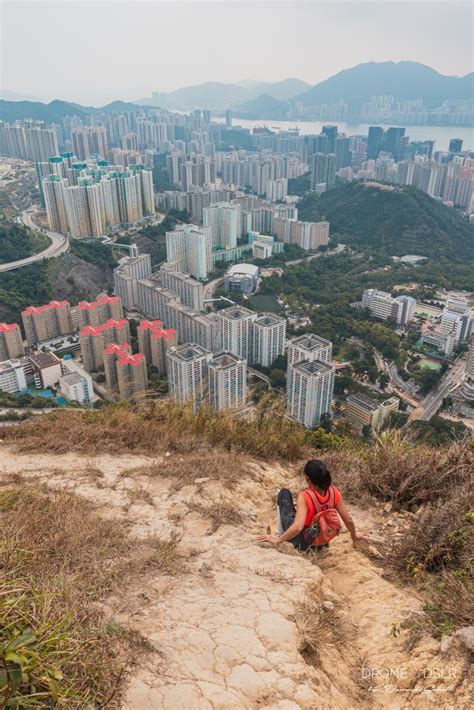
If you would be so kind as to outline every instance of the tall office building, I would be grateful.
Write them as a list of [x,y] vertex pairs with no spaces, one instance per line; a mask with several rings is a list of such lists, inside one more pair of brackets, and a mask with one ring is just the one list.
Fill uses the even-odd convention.
[[460,153],[462,150],[463,143],[463,139],[458,138],[454,138],[450,140],[448,149],[450,153]]
[[347,167],[351,165],[352,157],[352,153],[350,149],[350,138],[348,137],[343,136],[336,138],[335,143],[336,167],[336,170]]
[[338,131],[337,126],[323,126],[322,130],[322,134],[327,136],[328,141],[327,144],[327,153],[335,153],[336,140]]
[[142,353],[132,354],[128,344],[123,344],[109,343],[104,350],[103,355],[104,366],[107,385],[110,389],[117,388],[121,399],[132,399],[137,400],[145,398],[148,381],[145,355]]
[[232,112],[229,108],[227,111],[226,109],[225,119],[226,117],[226,127],[229,128],[232,126]]
[[367,152],[367,160],[376,160],[379,156],[381,150],[384,131],[382,127],[376,126],[370,126],[368,131]]
[[249,363],[252,362],[253,336],[253,324],[257,316],[257,313],[238,305],[220,310],[217,315],[217,319],[219,328],[219,337],[220,347],[223,351],[231,353],[241,358],[245,358]]
[[182,272],[187,273],[198,279],[204,280],[212,269],[212,236],[210,226],[200,227],[190,224],[183,224],[173,231],[166,233],[166,239],[167,261],[173,261],[177,263],[178,270]]
[[292,339],[288,344],[288,367],[300,361],[309,361],[318,360],[323,362],[330,363],[332,355],[332,343],[329,341],[315,334],[305,334]]
[[317,185],[324,183],[328,189],[335,185],[336,167],[336,155],[332,153],[325,154],[321,153],[317,153],[313,156],[311,176],[311,189],[315,190]]
[[117,321],[111,319],[105,323],[98,326],[86,326],[80,332],[80,337],[81,355],[84,367],[88,372],[97,371],[103,364],[103,352],[109,343],[124,344],[130,344],[131,340],[129,323],[125,318]]
[[247,377],[247,364],[245,360],[231,353],[226,352],[222,352],[213,356],[212,360],[208,364],[208,376],[209,398],[210,403],[213,408],[219,411],[230,409],[238,410],[245,406],[246,402],[247,392],[246,375]]
[[137,329],[139,351],[145,355],[147,362],[157,368],[160,374],[163,375],[167,373],[167,353],[169,349],[177,346],[177,333],[175,329],[166,329],[161,321],[152,321],[142,320]]
[[240,204],[231,204],[227,202],[218,202],[203,208],[203,224],[210,227],[212,234],[212,245],[221,247],[225,249],[234,248],[237,244],[237,240],[240,235]]
[[271,313],[260,313],[255,319],[253,323],[253,363],[258,364],[264,367],[271,367],[277,358],[284,355],[285,348],[286,328],[286,319]]
[[14,324],[0,323],[0,362],[21,357],[25,354],[21,332],[18,324]]
[[109,296],[105,295],[95,301],[89,302],[83,301],[79,303],[76,310],[78,321],[78,328],[81,329],[87,325],[98,326],[110,319],[115,320],[121,320],[123,316],[122,302],[119,296]]
[[173,400],[180,404],[190,403],[194,412],[198,411],[203,402],[208,398],[208,369],[209,363],[212,358],[212,353],[199,345],[191,343],[185,343],[169,350],[167,354],[168,362],[168,379],[170,395]]
[[316,426],[324,414],[331,413],[331,408],[334,386],[335,370],[329,363],[318,360],[303,360],[289,366],[287,380],[287,409],[289,416],[309,428]]
[[67,300],[61,301],[53,301],[43,306],[30,306],[22,311],[22,319],[27,342],[31,346],[43,341],[49,340],[64,335],[72,333],[74,330],[70,304]]
[[396,162],[400,161],[403,157],[404,147],[404,143],[403,139],[405,135],[405,128],[399,127],[389,127],[385,133],[382,142],[382,149],[387,152],[391,153]]
[[122,261],[118,267],[114,270],[114,288],[115,292],[120,298],[124,306],[128,310],[138,307],[138,281],[150,277],[152,272],[151,259],[150,254],[143,254],[133,257],[128,257]]

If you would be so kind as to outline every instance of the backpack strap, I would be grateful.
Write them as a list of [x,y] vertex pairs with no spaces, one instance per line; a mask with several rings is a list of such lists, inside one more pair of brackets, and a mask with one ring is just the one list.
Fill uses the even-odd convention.
[[328,501],[323,504],[319,501],[314,491],[308,488],[303,492],[308,494],[314,509],[314,514],[320,513],[323,509],[330,509],[334,508],[335,495],[334,490],[332,484],[329,489],[329,494]]

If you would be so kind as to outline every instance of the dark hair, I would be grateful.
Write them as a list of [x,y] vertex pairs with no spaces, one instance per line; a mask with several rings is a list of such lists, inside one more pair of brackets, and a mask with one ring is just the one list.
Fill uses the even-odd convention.
[[332,477],[324,462],[318,459],[311,459],[306,464],[304,468],[304,473],[316,487],[325,492],[328,490],[332,482]]

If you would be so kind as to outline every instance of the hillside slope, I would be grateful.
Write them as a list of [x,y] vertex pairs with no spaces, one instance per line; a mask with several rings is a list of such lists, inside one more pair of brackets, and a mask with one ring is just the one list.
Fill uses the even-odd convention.
[[367,62],[342,71],[317,84],[293,99],[309,106],[327,103],[356,96],[367,100],[374,95],[392,95],[398,100],[421,98],[427,106],[438,106],[442,101],[450,99],[471,99],[473,74],[469,74],[463,77],[454,77],[442,75],[430,67],[418,62],[406,61],[396,62],[389,61],[385,62]]
[[369,253],[380,252],[388,256],[401,256],[407,254],[417,254],[433,258],[445,257],[458,262],[474,259],[474,226],[465,221],[455,210],[448,208],[413,187],[386,189],[361,183],[347,183],[318,197],[313,195],[306,196],[299,204],[299,217],[309,221],[323,217],[329,220],[332,234],[337,233],[339,241]]
[[[448,654],[439,642],[427,636],[410,643],[410,627],[423,616],[419,598],[384,579],[384,571],[351,545],[347,535],[341,535],[326,554],[313,560],[295,554],[287,544],[273,550],[255,543],[255,537],[267,524],[273,526],[272,494],[279,485],[300,485],[298,469],[217,453],[164,452],[157,456],[74,454],[21,455],[2,445],[2,469],[0,475],[0,526],[5,515],[15,522],[16,490],[23,485],[34,505],[36,488],[49,498],[64,490],[93,504],[95,514],[126,531],[137,551],[149,540],[173,540],[175,560],[158,567],[146,562],[94,603],[108,631],[138,644],[107,697],[107,706],[124,710],[191,708],[195,710],[258,708],[269,710],[325,710],[434,708],[441,692],[444,702],[460,708],[468,708],[468,686],[465,651],[457,641],[450,644]],[[358,526],[380,539],[385,514],[352,509]],[[222,475],[232,463],[239,475],[230,486],[222,484]],[[82,708],[81,694],[68,700],[67,708]],[[383,669],[397,669],[397,677],[390,678],[389,690]],[[67,512],[61,511],[65,519],[64,537],[67,541]],[[62,677],[57,676],[56,689],[64,688]],[[71,562],[63,557],[64,568]]]

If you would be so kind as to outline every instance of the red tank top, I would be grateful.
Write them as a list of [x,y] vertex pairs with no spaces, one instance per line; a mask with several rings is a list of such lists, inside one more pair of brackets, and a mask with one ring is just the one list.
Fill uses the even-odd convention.
[[[335,508],[341,499],[341,495],[339,491],[333,484],[328,490],[325,495],[322,495],[314,489],[311,489],[316,496],[320,504],[323,506],[329,501],[331,488],[334,494],[334,506]],[[304,489],[302,492],[305,498],[307,506],[307,512],[304,525],[307,527],[310,525],[312,520],[315,515],[315,511],[313,503],[309,494],[308,495]]]

